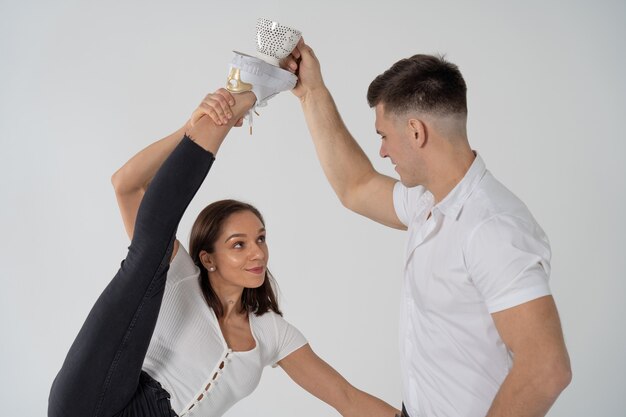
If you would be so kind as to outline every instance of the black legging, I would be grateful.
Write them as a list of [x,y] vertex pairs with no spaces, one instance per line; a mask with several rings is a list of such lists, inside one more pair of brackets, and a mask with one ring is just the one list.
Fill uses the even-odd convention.
[[174,415],[169,404],[169,396],[159,384],[142,371],[142,366],[158,316],[177,227],[184,212],[206,176],[215,157],[185,136],[181,142],[163,164],[147,189],[138,211],[133,237],[126,257],[117,273],[96,302],[70,349],[62,367],[53,383],[49,399],[48,417],[169,416]]

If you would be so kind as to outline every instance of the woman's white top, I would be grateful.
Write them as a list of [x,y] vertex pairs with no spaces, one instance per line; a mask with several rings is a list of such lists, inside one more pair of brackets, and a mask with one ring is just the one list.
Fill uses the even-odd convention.
[[206,303],[199,284],[200,270],[181,244],[168,272],[165,291],[158,319],[142,369],[159,382],[170,393],[172,409],[181,417],[190,416],[214,417],[220,416],[239,400],[248,395],[257,387],[264,367],[268,365],[273,365],[307,343],[303,335],[279,315],[271,311],[259,316],[250,313],[249,319],[251,329],[256,345],[251,351],[232,351],[227,345],[214,312]]

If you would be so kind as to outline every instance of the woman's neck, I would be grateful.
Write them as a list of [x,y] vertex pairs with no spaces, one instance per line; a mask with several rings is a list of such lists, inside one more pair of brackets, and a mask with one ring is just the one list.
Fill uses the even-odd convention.
[[239,316],[242,310],[242,301],[243,287],[226,284],[217,280],[213,280],[209,278],[210,285],[220,302],[223,309],[223,318],[227,319],[232,317]]

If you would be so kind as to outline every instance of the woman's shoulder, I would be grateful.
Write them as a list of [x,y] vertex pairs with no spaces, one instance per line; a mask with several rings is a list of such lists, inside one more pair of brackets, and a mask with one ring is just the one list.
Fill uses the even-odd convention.
[[254,322],[254,329],[255,335],[267,354],[265,361],[266,365],[276,366],[279,361],[308,342],[300,331],[281,316],[273,311],[269,311],[260,316],[256,316]]
[[182,243],[178,242],[178,249],[170,264],[167,279],[169,283],[177,282],[186,278],[192,277],[196,277],[199,275],[200,271],[198,267],[193,260]]
[[256,327],[270,327],[274,328],[277,324],[278,320],[284,321],[284,318],[280,315],[271,310],[270,310],[262,314],[258,315],[255,313],[250,313],[251,320],[251,324]]
[[285,337],[285,333],[298,332],[298,329],[285,319],[282,315],[271,310],[261,315],[255,315],[252,324],[256,333],[273,340],[279,340]]

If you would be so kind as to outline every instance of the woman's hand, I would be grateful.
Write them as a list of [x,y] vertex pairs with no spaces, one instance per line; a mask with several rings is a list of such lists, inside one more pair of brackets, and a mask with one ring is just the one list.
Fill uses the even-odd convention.
[[[237,125],[241,125],[241,120],[252,107],[256,101],[256,97],[253,92],[249,92],[239,93],[233,96],[224,89],[220,89],[216,93],[208,95],[194,112],[191,119],[187,122],[188,127],[184,133],[193,141],[206,150],[216,155],[218,150],[226,136],[232,127]],[[235,102],[231,107],[230,103],[230,98]]]
[[[210,117],[216,125],[220,126],[229,124],[233,116],[233,110],[231,107],[235,105],[235,98],[228,90],[221,88],[213,93],[208,94],[200,104],[197,109],[193,112],[189,122],[192,128],[198,120],[205,115]],[[242,124],[243,118],[239,118],[233,126],[240,127]]]

